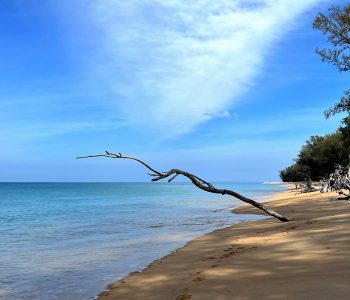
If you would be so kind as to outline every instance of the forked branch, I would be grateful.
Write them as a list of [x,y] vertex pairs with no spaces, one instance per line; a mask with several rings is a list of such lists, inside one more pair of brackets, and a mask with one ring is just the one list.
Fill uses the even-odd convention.
[[159,181],[163,179],[169,178],[168,183],[175,179],[179,174],[190,179],[193,184],[199,188],[207,192],[224,195],[229,195],[234,197],[246,203],[250,204],[259,209],[283,222],[288,222],[289,220],[287,218],[268,208],[262,204],[244,196],[234,191],[227,189],[220,189],[216,188],[210,183],[202,179],[197,176],[182,170],[176,169],[172,169],[166,172],[161,172],[156,170],[141,160],[137,158],[122,155],[121,153],[116,154],[107,152],[104,154],[83,156],[77,157],[77,159],[103,157],[112,158],[127,159],[136,161],[144,166],[153,173],[147,173],[152,177],[151,181]]

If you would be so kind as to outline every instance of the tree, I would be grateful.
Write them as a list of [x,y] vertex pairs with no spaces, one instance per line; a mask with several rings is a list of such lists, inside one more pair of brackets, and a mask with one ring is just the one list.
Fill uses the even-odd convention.
[[[320,55],[323,61],[332,64],[337,67],[340,72],[345,72],[350,71],[350,3],[342,8],[338,6],[332,6],[329,10],[329,14],[327,15],[320,13],[316,16],[313,25],[315,29],[320,30],[323,34],[327,36],[328,40],[332,47],[323,49],[317,49],[316,53]],[[328,118],[336,114],[343,112],[347,112],[348,116],[344,118],[342,122],[345,126],[340,128],[340,131],[344,139],[344,143],[347,148],[350,149],[350,90],[348,90],[333,107],[325,111],[325,117]],[[348,173],[350,177],[350,156],[348,153]]]
[[[350,4],[341,8],[337,6],[332,6],[329,10],[328,16],[320,12],[315,19],[313,25],[314,28],[321,31],[328,38],[328,42],[331,44],[331,48],[317,49],[316,53],[320,55],[323,61],[331,64],[337,67],[340,72],[346,72],[350,70]],[[350,89],[345,94],[335,106],[325,111],[326,119],[340,112],[346,112],[350,113]]]
[[307,166],[303,166],[299,164],[296,163],[280,171],[280,178],[281,178],[283,182],[301,182],[310,177],[310,168]]
[[[302,147],[294,164],[280,171],[280,176],[283,181],[288,182],[303,181],[306,179],[310,179],[316,181],[320,180],[322,178],[326,177],[334,171],[334,167],[338,164],[344,166],[347,164],[350,150],[345,144],[341,130],[340,128],[336,133],[330,134],[323,136],[312,136]],[[344,134],[347,132],[347,128],[343,128]]]
[[169,178],[168,182],[172,181],[179,175],[186,177],[197,187],[207,192],[224,195],[229,195],[233,197],[237,198],[246,203],[250,204],[259,209],[283,222],[288,222],[289,220],[285,217],[281,215],[269,208],[260,203],[246,197],[234,191],[226,189],[219,189],[215,188],[212,184],[202,179],[195,175],[185,171],[177,169],[172,169],[166,172],[162,172],[158,171],[150,166],[148,164],[137,158],[126,156],[121,155],[123,154],[115,154],[105,151],[105,154],[102,154],[76,157],[78,159],[85,158],[89,158],[104,157],[116,159],[126,159],[136,161],[141,164],[153,173],[147,173],[152,177],[151,181],[159,181],[163,179]]
[[341,8],[337,6],[332,6],[329,10],[329,14],[328,16],[322,13],[319,13],[314,20],[313,27],[318,30],[321,30],[323,34],[327,35],[328,41],[332,44],[334,48],[321,49],[317,49],[316,52],[321,56],[323,61],[330,63],[334,65],[341,71],[350,71],[350,59],[349,55],[350,37],[350,4]]
[[347,153],[349,158],[347,168],[348,177],[350,178],[350,116],[346,117],[345,117],[342,122],[344,126],[342,126],[339,128],[339,132],[341,133],[343,140],[344,145],[347,150],[348,150]]
[[350,149],[350,116],[346,116],[342,121],[343,127],[342,125],[339,129],[339,131],[342,137],[344,145],[345,148]]
[[323,177],[327,176],[334,171],[335,164],[346,165],[348,157],[348,152],[344,145],[343,138],[339,131],[335,133],[322,136],[312,136],[306,143],[302,148],[298,156],[298,161],[301,166],[308,167],[310,171],[310,178],[313,180],[319,180]]
[[348,174],[348,170],[345,168],[339,165],[337,165],[334,172],[327,178],[321,181],[321,192],[336,191],[341,195],[345,196],[346,197],[341,199],[345,199],[349,200],[350,198],[350,174]]

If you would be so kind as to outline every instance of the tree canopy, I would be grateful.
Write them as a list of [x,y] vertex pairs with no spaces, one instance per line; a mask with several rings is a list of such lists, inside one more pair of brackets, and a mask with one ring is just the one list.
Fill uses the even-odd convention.
[[326,177],[334,171],[335,164],[346,165],[348,161],[349,149],[345,145],[341,132],[339,130],[335,133],[322,136],[311,136],[309,140],[303,145],[294,164],[280,171],[280,176],[282,180],[287,182],[296,181],[302,181],[306,179],[317,180]]
[[[306,179],[317,180],[327,177],[334,171],[336,165],[347,166],[349,162],[350,146],[350,90],[348,90],[333,107],[325,111],[325,117],[328,118],[341,112],[345,112],[349,115],[342,120],[342,125],[335,133],[323,136],[311,136],[309,140],[303,145],[294,163],[290,166],[280,171],[280,176],[283,181],[302,181]],[[328,14],[319,13],[316,17],[313,24],[314,28],[321,31],[327,37],[329,44],[329,48],[316,48],[316,53],[321,56],[322,61],[335,66],[341,72],[346,72],[350,71],[350,4],[343,7],[333,6],[328,10]]]
[[[329,9],[329,14],[327,15],[319,13],[315,19],[313,25],[314,28],[321,31],[327,38],[331,48],[317,49],[315,52],[321,56],[323,62],[327,62],[337,67],[340,72],[346,72],[350,70],[350,4],[343,7],[333,6]],[[345,94],[335,106],[325,111],[326,119],[340,112],[346,112],[350,113],[350,89]]]

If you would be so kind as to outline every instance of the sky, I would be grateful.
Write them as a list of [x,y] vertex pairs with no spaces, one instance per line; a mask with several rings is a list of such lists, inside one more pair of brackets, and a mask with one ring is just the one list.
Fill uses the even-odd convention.
[[276,181],[280,170],[292,163],[300,148],[311,135],[332,133],[340,125],[341,115],[325,121],[323,111],[333,105],[348,87],[349,76],[322,62],[315,52],[316,47],[327,47],[326,37],[312,28],[312,22],[319,11],[325,12],[330,5],[344,5],[348,1],[312,0],[222,0],[218,1],[152,0],[101,0],[89,1],[47,0],[1,0],[0,6],[0,181],[145,181],[149,179],[144,169],[133,162],[103,159],[75,160],[75,156],[102,153],[106,150],[141,158],[160,170],[175,168],[185,169],[211,181]]

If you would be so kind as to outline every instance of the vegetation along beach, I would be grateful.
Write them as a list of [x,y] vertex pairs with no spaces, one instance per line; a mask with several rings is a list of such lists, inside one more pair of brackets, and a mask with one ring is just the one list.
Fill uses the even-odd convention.
[[255,300],[348,300],[350,295],[350,2],[343,0],[220,0],[216,1],[154,0],[120,1],[116,0],[75,1],[0,0],[0,175],[0,300]]

